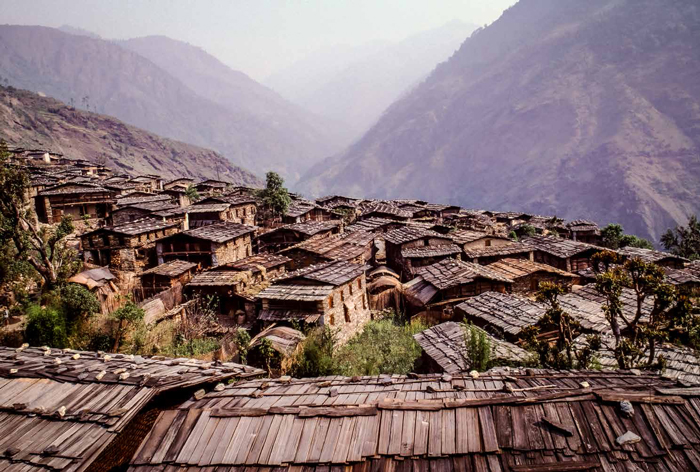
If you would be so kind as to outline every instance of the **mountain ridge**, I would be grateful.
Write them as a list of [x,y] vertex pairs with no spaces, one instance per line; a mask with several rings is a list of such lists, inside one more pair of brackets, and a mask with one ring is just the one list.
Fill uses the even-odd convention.
[[520,0],[491,25],[474,33],[450,60],[438,66],[430,77],[411,93],[391,105],[374,127],[344,152],[315,166],[297,185],[297,190],[311,194],[346,193],[380,198],[413,197],[492,209],[509,209],[622,223],[629,231],[657,240],[664,229],[686,221],[688,216],[700,210],[700,84],[694,79],[700,72],[698,62],[691,59],[700,42],[700,10],[691,0],[681,0],[665,3],[658,0],[623,1],[593,0],[589,2]]
[[162,137],[124,123],[112,117],[76,109],[52,98],[42,97],[34,92],[7,87],[0,87],[0,137],[13,147],[38,148],[60,153],[69,157],[91,161],[105,160],[107,166],[118,172],[133,174],[156,174],[166,178],[189,177],[199,179],[214,179],[228,181],[239,185],[262,186],[262,181],[249,171],[233,165],[227,159],[213,151]]

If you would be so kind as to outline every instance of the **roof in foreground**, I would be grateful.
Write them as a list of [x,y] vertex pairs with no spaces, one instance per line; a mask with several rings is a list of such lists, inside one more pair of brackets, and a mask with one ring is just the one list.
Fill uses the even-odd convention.
[[[183,471],[241,471],[246,470],[287,471],[462,470],[499,471],[563,471],[696,470],[699,465],[700,431],[697,420],[698,389],[677,388],[677,383],[651,374],[635,375],[629,372],[510,371],[501,373],[492,372],[475,379],[467,375],[367,377],[244,381],[161,413],[155,425],[132,462],[131,472],[174,470]],[[632,419],[623,415],[619,401],[628,400],[636,411]]]
[[[465,338],[466,333],[464,324],[449,321],[432,327],[414,335],[415,339],[426,354],[436,362],[445,373],[457,373],[471,370]],[[521,365],[530,358],[530,353],[515,344],[500,340],[484,332],[491,346],[491,359],[503,363],[516,363]],[[473,326],[469,328],[479,330],[479,328]]]
[[0,450],[4,451],[0,459],[0,470],[43,471],[58,470],[67,471],[84,470],[155,396],[161,392],[187,388],[229,379],[262,375],[262,370],[231,363],[214,364],[188,359],[147,358],[117,354],[109,355],[95,353],[30,347],[17,349],[0,346]]

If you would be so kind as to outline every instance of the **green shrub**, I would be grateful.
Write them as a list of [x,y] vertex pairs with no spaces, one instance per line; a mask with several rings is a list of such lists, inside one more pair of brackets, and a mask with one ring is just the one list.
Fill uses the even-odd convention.
[[466,349],[466,363],[470,370],[476,370],[481,372],[489,370],[491,363],[492,346],[485,332],[471,324],[464,324],[464,337]]
[[26,309],[27,321],[25,329],[25,336],[28,343],[35,346],[47,346],[55,348],[65,348],[67,341],[67,331],[65,318],[60,311],[50,307],[43,308],[38,305],[31,305]]
[[85,316],[90,316],[100,311],[100,305],[94,294],[84,287],[80,285],[71,283],[61,288],[59,292],[61,307],[69,322]]
[[220,348],[221,346],[219,340],[212,338],[202,338],[190,340],[176,339],[172,346],[166,350],[167,355],[175,357],[193,357],[207,354]]
[[336,340],[336,335],[329,327],[322,327],[314,330],[310,331],[301,348],[295,357],[292,362],[291,373],[294,377],[312,377],[332,375],[336,374],[336,367],[333,357]]
[[423,323],[415,322],[404,325],[397,325],[391,318],[369,322],[361,333],[352,338],[347,344],[340,349],[336,356],[337,370],[339,374],[348,376],[363,375],[396,374],[406,374],[412,371],[422,351],[420,347],[414,339],[413,335],[427,328]]

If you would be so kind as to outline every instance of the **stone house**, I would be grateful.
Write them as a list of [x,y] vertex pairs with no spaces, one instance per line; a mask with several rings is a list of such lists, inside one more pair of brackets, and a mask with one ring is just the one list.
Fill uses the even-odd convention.
[[537,291],[541,282],[551,282],[559,284],[566,288],[579,283],[580,276],[564,271],[548,265],[539,263],[525,259],[506,258],[490,264],[487,267],[493,271],[497,272],[510,279],[513,280],[512,291],[524,293],[533,292]]
[[472,210],[462,209],[457,213],[446,215],[443,219],[444,224],[449,224],[457,228],[475,231],[488,231],[493,232],[495,228],[495,221],[488,215],[483,212]]
[[252,196],[249,195],[229,194],[228,195],[214,196],[207,197],[195,203],[194,206],[198,206],[214,204],[229,204],[227,221],[250,225],[256,225],[257,205],[257,200]]
[[185,191],[189,186],[194,184],[194,180],[190,178],[180,178],[176,179],[163,183],[163,190],[178,189]]
[[223,265],[221,269],[233,271],[247,271],[251,273],[254,283],[258,284],[275,278],[281,276],[287,272],[287,265],[291,262],[290,258],[280,254],[257,254]]
[[688,261],[687,259],[670,253],[642,248],[628,247],[619,248],[616,252],[625,259],[638,258],[646,262],[673,269],[683,269]]
[[118,207],[111,212],[111,224],[118,225],[144,218],[153,217],[154,213],[179,208],[177,205],[168,200],[159,200],[142,203],[137,203]]
[[316,264],[334,261],[348,261],[363,265],[369,263],[373,260],[375,235],[364,231],[354,231],[341,234],[335,234],[325,238],[314,238],[307,240],[283,250],[281,253],[290,258],[289,269],[294,270]]
[[285,225],[259,235],[256,239],[256,244],[260,252],[276,252],[307,240],[325,238],[338,233],[340,229],[340,221],[306,221],[304,222]]
[[567,223],[567,228],[569,231],[569,236],[571,240],[592,244],[599,244],[601,240],[601,236],[600,229],[597,223],[587,220],[574,220]]
[[276,279],[272,285],[260,292],[257,296],[262,302],[262,310],[257,318],[264,324],[279,323],[304,322],[308,324],[326,326],[338,331],[338,340],[341,344],[346,342],[354,335],[361,331],[363,327],[371,318],[366,288],[366,266],[341,261],[311,266],[289,273],[282,277]]
[[606,249],[589,244],[553,236],[537,235],[529,237],[523,239],[523,243],[532,247],[534,251],[533,256],[534,261],[546,264],[568,272],[577,272],[586,269],[591,266],[591,258],[594,254]]
[[412,260],[410,256],[413,256],[416,248],[435,248],[439,246],[446,246],[436,250],[450,253],[442,256],[432,256],[442,258],[451,257],[455,254],[459,254],[460,251],[448,236],[416,226],[406,226],[388,232],[383,235],[385,243],[386,262],[388,266],[401,275],[403,280],[409,280],[413,278],[414,268],[411,264]]
[[294,200],[286,212],[282,217],[282,222],[285,224],[289,224],[302,223],[308,221],[322,222],[332,220],[334,216],[331,211],[316,204],[305,200]]
[[397,221],[407,221],[413,217],[413,213],[409,211],[401,209],[395,204],[387,202],[369,202],[364,205],[358,218],[358,219],[363,220],[371,218],[379,218]]
[[404,291],[409,313],[414,314],[424,311],[436,311],[438,316],[444,312],[451,318],[451,308],[466,298],[475,296],[488,291],[503,292],[510,290],[513,281],[505,276],[484,266],[478,264],[451,259],[447,259],[418,270],[415,278],[404,285]]
[[232,185],[232,183],[210,179],[196,184],[195,188],[201,196],[206,196],[216,194],[221,194],[226,192]]
[[90,218],[108,218],[116,194],[108,189],[95,184],[81,183],[64,183],[38,192],[35,198],[35,208],[39,222],[51,224],[59,223],[64,216],[69,216],[73,219],[77,220],[86,216]]
[[185,287],[185,293],[191,297],[198,295],[213,296],[216,304],[215,308],[218,313],[228,316],[232,322],[241,326],[251,327],[256,317],[257,305],[254,295],[259,292],[262,287],[256,288],[255,280],[250,271],[237,271],[224,268],[215,268],[196,275]]
[[154,250],[157,239],[175,234],[179,229],[177,225],[167,223],[154,219],[145,219],[114,226],[107,226],[82,234],[81,239],[84,261],[92,264],[105,265],[118,270],[139,272],[155,265],[155,254]]
[[223,222],[184,231],[159,240],[156,245],[157,258],[159,264],[176,259],[180,259],[201,264],[202,267],[215,267],[242,259],[252,255],[252,239],[257,227],[228,222]]
[[179,260],[173,260],[147,270],[141,273],[141,285],[142,299],[146,299],[158,293],[172,288],[179,284],[183,286],[189,282],[195,274],[198,268],[196,263]]

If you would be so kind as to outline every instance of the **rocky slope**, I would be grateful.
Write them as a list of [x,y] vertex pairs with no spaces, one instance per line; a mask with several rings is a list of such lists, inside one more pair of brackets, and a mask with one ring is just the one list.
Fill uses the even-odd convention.
[[657,240],[661,232],[700,210],[700,5],[692,0],[522,0],[490,26],[473,34],[447,63],[440,65],[425,83],[390,107],[378,123],[347,151],[312,168],[297,187],[310,194],[341,193],[378,197],[417,197],[475,207],[520,210],[622,223],[628,231]]
[[21,147],[46,149],[61,153],[69,157],[105,162],[107,166],[120,173],[141,174],[157,174],[166,178],[191,177],[198,179],[214,178],[242,185],[261,186],[262,182],[253,174],[235,165],[216,152],[165,138],[125,124],[111,117],[75,109],[51,98],[42,97],[29,91],[0,87],[0,137],[13,147]]
[[[259,89],[252,80],[238,81],[241,88],[235,96],[249,98],[239,106],[229,103],[219,103],[199,94],[178,79],[189,72],[186,65],[177,78],[142,55],[105,40],[64,33],[56,29],[41,27],[0,25],[0,75],[9,85],[44,93],[77,107],[111,115],[130,124],[161,135],[217,150],[236,163],[260,174],[272,169],[277,170],[293,180],[314,162],[338,149],[332,138],[306,123],[304,118],[294,114],[294,106],[284,105],[283,100],[259,100]],[[223,90],[224,85],[217,83],[216,88]]]
[[427,77],[437,64],[448,59],[477,27],[463,22],[453,21],[441,27],[416,34],[396,43],[372,43],[363,47],[347,48],[337,47],[326,49],[269,77],[265,82],[286,97],[308,110],[343,123],[356,139],[375,123],[385,109],[401,96]]

